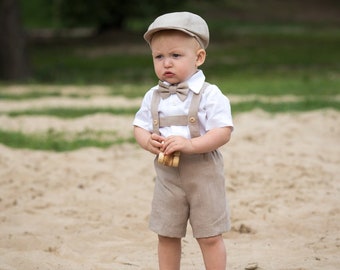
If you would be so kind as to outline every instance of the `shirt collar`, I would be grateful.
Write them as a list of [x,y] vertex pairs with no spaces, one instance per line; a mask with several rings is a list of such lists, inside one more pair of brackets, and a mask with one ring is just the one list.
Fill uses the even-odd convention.
[[188,85],[189,85],[189,89],[193,91],[194,93],[198,94],[203,85],[205,81],[205,75],[204,75],[202,70],[198,70],[197,72],[190,77],[187,81]]

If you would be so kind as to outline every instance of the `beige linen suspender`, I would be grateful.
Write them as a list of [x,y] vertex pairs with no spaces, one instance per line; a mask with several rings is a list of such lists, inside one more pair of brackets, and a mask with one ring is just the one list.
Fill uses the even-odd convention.
[[159,128],[167,126],[189,126],[190,133],[192,138],[200,136],[200,127],[198,117],[198,111],[201,98],[203,92],[209,85],[209,83],[205,82],[202,87],[198,94],[194,93],[192,99],[189,109],[188,115],[183,115],[163,117],[159,117],[158,109],[159,103],[161,98],[158,91],[154,91],[152,99],[151,107],[151,111],[153,123],[153,132],[159,134]]

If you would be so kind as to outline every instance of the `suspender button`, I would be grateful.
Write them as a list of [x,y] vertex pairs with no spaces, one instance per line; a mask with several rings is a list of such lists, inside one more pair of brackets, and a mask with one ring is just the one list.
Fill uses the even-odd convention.
[[190,117],[189,120],[190,123],[195,123],[196,122],[196,118],[194,117]]
[[154,120],[153,123],[154,126],[158,126],[158,120]]

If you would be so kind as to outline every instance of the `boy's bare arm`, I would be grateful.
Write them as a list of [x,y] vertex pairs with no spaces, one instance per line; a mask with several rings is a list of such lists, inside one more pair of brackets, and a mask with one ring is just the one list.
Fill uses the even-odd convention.
[[205,135],[195,138],[191,139],[187,139],[183,137],[179,136],[171,136],[165,139],[164,143],[161,149],[166,154],[170,154],[176,151],[180,151],[184,153],[193,154],[204,153],[212,151],[227,143],[230,139],[232,130],[231,127],[223,127],[221,128],[216,128],[209,131]]
[[154,154],[159,154],[160,152],[160,148],[162,145],[163,140],[164,142],[164,137],[161,136],[154,133],[150,133],[150,132],[140,127],[136,126],[134,126],[134,135],[136,140],[141,147],[146,150]]

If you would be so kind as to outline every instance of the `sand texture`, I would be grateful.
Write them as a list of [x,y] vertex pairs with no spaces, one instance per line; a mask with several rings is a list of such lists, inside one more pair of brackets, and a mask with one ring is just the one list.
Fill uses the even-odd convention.
[[[27,149],[14,149],[0,144],[0,270],[60,269],[65,270],[109,270],[138,269],[150,270],[157,269],[157,236],[148,230],[148,221],[154,183],[153,156],[133,144],[116,145],[107,149],[85,148],[69,152],[36,151]],[[245,269],[249,263],[257,263],[257,269],[274,270],[335,270],[340,268],[340,112],[327,109],[301,113],[269,114],[258,110],[234,115],[235,129],[231,142],[221,148],[225,161],[226,189],[231,206],[232,220],[232,230],[224,235],[228,253],[228,269],[233,270]],[[20,116],[16,117],[0,116],[0,124],[3,129],[31,132],[42,132],[51,128],[71,132],[85,129],[116,130],[122,136],[132,136],[131,124],[133,116],[117,116],[106,114],[98,114],[74,119],[62,119],[44,116]],[[189,226],[187,236],[183,241],[182,270],[204,269],[199,248],[192,236]],[[42,103],[35,101],[1,101],[1,111],[24,109],[45,105],[52,107],[53,101]],[[104,106],[118,104],[123,108],[126,101],[121,99],[111,101],[103,99]],[[134,100],[130,106],[138,106],[139,102]],[[96,107],[99,99],[90,100]],[[78,100],[78,106],[87,105]]]

